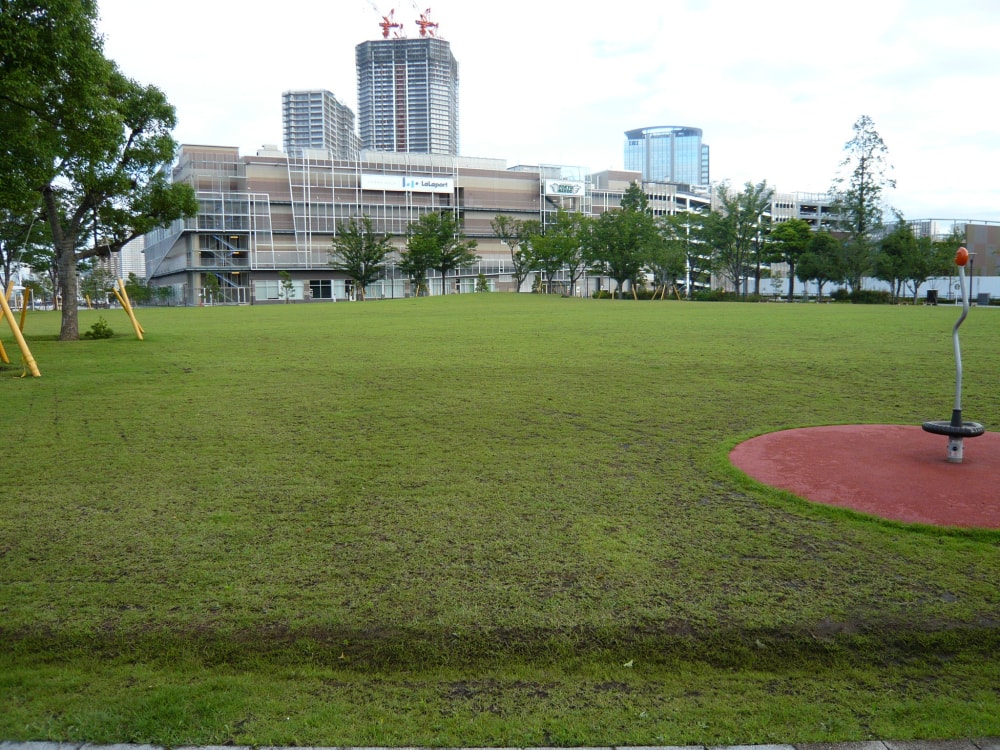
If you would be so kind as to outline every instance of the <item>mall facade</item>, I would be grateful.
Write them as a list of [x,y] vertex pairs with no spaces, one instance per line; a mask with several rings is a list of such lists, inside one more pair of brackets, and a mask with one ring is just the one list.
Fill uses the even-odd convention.
[[[376,231],[390,234],[397,252],[388,258],[386,278],[368,288],[367,297],[403,297],[412,294],[409,282],[396,268],[410,224],[429,211],[453,211],[466,236],[477,241],[478,262],[447,277],[446,292],[473,292],[481,273],[493,291],[515,291],[509,248],[496,239],[490,222],[501,214],[547,222],[561,209],[591,216],[618,206],[624,190],[641,176],[631,172],[606,172],[591,176],[579,167],[546,165],[508,168],[502,160],[441,155],[363,151],[360,161],[332,161],[325,150],[290,156],[272,146],[245,157],[232,147],[183,145],[172,178],[194,187],[199,203],[199,215],[146,235],[147,278],[152,286],[170,287],[176,304],[203,304],[208,287],[220,302],[246,304],[283,301],[281,271],[290,274],[294,289],[291,299],[317,301],[352,298],[351,281],[330,266],[332,243],[341,222],[368,215]],[[647,185],[652,207],[660,214],[708,207],[709,197],[681,191],[677,185]],[[573,294],[607,286],[607,280],[593,277]],[[431,293],[441,293],[440,277],[431,272]]]
[[[252,155],[241,155],[236,147],[183,145],[172,179],[193,186],[199,203],[199,215],[145,235],[146,274],[151,286],[170,288],[174,304],[228,303],[247,304],[284,301],[283,271],[292,278],[292,300],[329,301],[354,298],[350,279],[330,266],[332,242],[342,222],[368,215],[376,231],[389,234],[397,251],[388,258],[386,278],[367,288],[365,297],[404,298],[414,291],[397,266],[410,224],[429,211],[452,210],[465,236],[477,241],[478,262],[448,275],[444,288],[447,293],[473,292],[481,276],[493,291],[528,291],[532,288],[533,276],[516,290],[509,248],[495,236],[491,223],[500,214],[548,223],[560,209],[594,216],[618,207],[625,191],[634,181],[642,184],[654,216],[710,209],[713,198],[708,188],[665,182],[643,182],[640,171],[617,170],[591,174],[582,167],[552,165],[508,167],[503,160],[444,155],[363,151],[359,160],[332,160],[328,151],[302,149],[290,155],[273,146],[262,148]],[[776,194],[772,210],[775,220],[821,216],[827,205],[822,196],[807,194]],[[585,295],[614,285],[606,278],[590,275],[562,293]],[[441,278],[430,272],[430,293],[441,294]]]

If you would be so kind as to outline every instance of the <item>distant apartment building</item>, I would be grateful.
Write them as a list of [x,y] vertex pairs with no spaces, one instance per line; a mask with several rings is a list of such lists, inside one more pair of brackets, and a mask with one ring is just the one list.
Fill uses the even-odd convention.
[[630,130],[625,133],[624,163],[625,169],[640,172],[645,182],[673,182],[691,185],[706,186],[710,184],[710,147],[702,142],[702,129],[683,126],[655,126]]
[[362,148],[376,151],[455,155],[459,154],[458,65],[446,40],[435,37],[368,40],[356,46],[359,119],[359,133]]
[[146,234],[132,240],[123,246],[120,251],[111,254],[107,256],[99,256],[94,259],[94,266],[110,274],[112,278],[117,279],[127,280],[133,273],[137,279],[144,279],[146,275],[144,249]]
[[119,278],[126,280],[133,274],[139,279],[144,279],[146,275],[145,268],[145,257],[144,252],[145,236],[140,236],[127,243],[118,254],[119,269],[118,267]]
[[357,159],[359,152],[359,142],[355,127],[355,113],[340,101],[328,90],[293,90],[282,93],[282,112],[284,149],[287,154],[296,154],[306,150],[326,150],[333,159]]

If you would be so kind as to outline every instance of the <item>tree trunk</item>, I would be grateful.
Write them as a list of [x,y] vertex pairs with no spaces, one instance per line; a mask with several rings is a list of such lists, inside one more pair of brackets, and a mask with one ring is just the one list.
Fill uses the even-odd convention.
[[62,309],[60,335],[60,341],[72,341],[79,340],[78,305],[78,278],[76,266],[76,257],[72,239],[64,240],[56,245],[57,262],[59,279],[59,287],[56,294],[61,294],[62,300]]
[[794,264],[789,264],[790,271],[789,280],[789,286],[788,301],[792,302],[794,298],[795,269]]

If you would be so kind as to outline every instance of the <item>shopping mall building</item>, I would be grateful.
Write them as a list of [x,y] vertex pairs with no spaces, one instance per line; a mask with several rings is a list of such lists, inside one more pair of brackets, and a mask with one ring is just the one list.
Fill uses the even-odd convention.
[[[546,222],[560,209],[594,216],[619,205],[623,192],[642,177],[639,172],[613,171],[590,174],[582,168],[566,166],[507,167],[503,160],[443,155],[363,151],[359,161],[331,160],[326,151],[304,151],[292,157],[274,147],[265,147],[253,155],[243,157],[235,147],[183,145],[172,177],[195,188],[199,203],[199,215],[146,236],[146,273],[151,286],[170,287],[175,304],[202,304],[208,277],[215,276],[218,301],[243,304],[282,301],[281,272],[288,272],[294,285],[293,299],[315,301],[351,298],[350,279],[332,268],[330,252],[340,223],[355,217],[371,217],[375,231],[389,233],[398,252],[388,260],[386,277],[365,291],[367,297],[402,297],[411,294],[409,281],[396,268],[400,251],[405,249],[407,226],[429,211],[453,210],[466,237],[477,240],[479,261],[448,276],[445,286],[448,293],[474,291],[481,273],[493,291],[515,291],[510,251],[494,234],[491,223],[500,214]],[[707,209],[710,203],[709,190],[672,183],[643,183],[654,214]],[[608,279],[589,277],[570,293],[583,294],[608,286]],[[431,293],[441,293],[440,277],[431,273]],[[521,290],[530,289],[530,277]]]

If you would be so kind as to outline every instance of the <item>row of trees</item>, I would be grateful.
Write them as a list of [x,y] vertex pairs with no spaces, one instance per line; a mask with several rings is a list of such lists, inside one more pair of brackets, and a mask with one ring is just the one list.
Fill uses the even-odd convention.
[[[685,273],[688,251],[691,246],[688,216],[655,217],[649,212],[647,199],[640,186],[633,184],[625,193],[621,208],[593,218],[560,210],[548,225],[535,220],[522,221],[501,213],[491,223],[496,236],[510,249],[515,281],[519,290],[530,273],[537,272],[550,293],[560,272],[571,290],[586,271],[600,273],[615,279],[620,293],[627,282],[633,282],[647,269],[653,272],[657,285],[670,286]],[[465,238],[450,211],[425,213],[408,228],[406,249],[400,254],[399,270],[411,279],[417,292],[427,288],[428,270],[436,270],[441,277],[441,292],[446,294],[446,274],[476,262],[476,241]],[[364,287],[384,277],[387,259],[394,249],[389,235],[375,232],[368,216],[342,223],[331,250],[331,266],[349,276],[362,296]]]
[[839,237],[828,231],[813,232],[806,222],[795,219],[776,225],[770,236],[774,251],[773,257],[789,264],[791,270],[789,296],[794,296],[794,280],[815,282],[820,300],[826,284],[849,284],[853,290],[860,290],[859,268],[863,268],[861,276],[871,276],[889,284],[893,301],[900,299],[906,293],[916,300],[922,285],[932,278],[948,275],[952,271],[955,251],[965,239],[957,233],[943,239],[916,236],[911,226],[898,215],[895,227],[880,239],[871,243],[868,259],[863,265],[855,243],[847,237]]
[[[794,219],[774,225],[770,230],[760,233],[761,243],[756,258],[787,263],[790,271],[789,298],[794,296],[794,280],[816,282],[819,298],[826,283],[846,284],[855,292],[861,291],[864,278],[871,276],[889,283],[894,301],[908,290],[916,300],[921,286],[930,278],[947,275],[952,268],[951,259],[964,238],[956,234],[942,240],[916,236],[900,212],[893,211],[895,221],[893,229],[886,234],[884,191],[895,186],[886,146],[870,117],[862,116],[853,125],[854,136],[845,144],[845,155],[831,192],[836,197],[832,207],[833,222],[815,232],[805,221]],[[750,185],[735,200],[758,206],[753,200],[761,193]],[[720,196],[724,212],[732,213]]]
[[[474,252],[478,242],[466,238],[459,228],[452,211],[425,213],[408,227],[406,248],[400,255],[399,270],[412,280],[416,294],[428,292],[428,272],[435,269],[441,276],[441,294],[447,293],[446,278],[448,273],[474,263],[479,258]],[[388,258],[394,251],[390,235],[375,231],[370,217],[364,216],[359,219],[354,218],[340,224],[338,234],[333,240],[330,252],[332,268],[345,273],[352,281],[359,300],[364,300],[364,288],[384,277]]]
[[63,302],[60,339],[78,340],[78,272],[81,262],[115,253],[132,239],[175,220],[196,215],[197,203],[192,187],[171,182],[165,168],[174,160],[177,144],[170,134],[176,123],[174,110],[160,89],[128,79],[103,52],[103,42],[96,30],[97,0],[0,0],[0,161],[0,246],[5,287],[15,263],[39,263],[24,254],[45,245],[52,253],[49,266]]
[[618,295],[624,292],[625,283],[635,283],[642,274],[651,273],[657,288],[664,289],[674,285],[685,273],[694,244],[692,216],[687,214],[656,217],[649,210],[648,199],[638,184],[633,184],[624,192],[620,209],[607,211],[595,217],[559,211],[550,223],[544,224],[536,220],[521,221],[505,215],[498,215],[492,222],[493,232],[510,250],[515,280],[519,289],[530,273],[539,273],[548,292],[552,292],[557,275],[562,273],[569,289],[573,288],[584,273],[595,273],[608,276],[616,282]]
[[[893,231],[884,233],[883,190],[893,186],[885,145],[869,117],[861,117],[854,125],[854,136],[845,146],[846,153],[832,191],[835,197],[829,225],[814,228],[800,218],[772,224],[770,213],[774,191],[765,182],[745,184],[741,191],[733,191],[728,184],[717,185],[713,210],[654,217],[641,187],[635,183],[624,192],[620,208],[594,217],[560,211],[547,223],[499,215],[491,222],[494,234],[509,250],[517,290],[533,272],[550,293],[559,275],[571,290],[586,271],[614,278],[619,294],[643,275],[652,274],[656,287],[666,289],[688,273],[714,273],[728,280],[740,295],[758,291],[769,264],[784,263],[790,268],[788,298],[795,295],[795,281],[816,283],[820,299],[826,284],[847,284],[856,292],[870,275],[889,283],[894,299],[907,292],[916,297],[927,279],[947,274],[954,251],[963,238],[955,236],[939,241],[917,236],[898,213]],[[420,288],[425,288],[428,268],[440,272],[444,294],[446,274],[475,260],[475,242],[464,239],[450,212],[427,214],[411,226],[399,268]],[[366,216],[343,225],[332,252],[334,266],[348,274],[359,289],[384,276],[386,258],[393,248],[387,235],[376,235]]]
[[651,272],[657,285],[671,285],[687,271],[714,273],[729,280],[735,290],[743,296],[760,290],[762,276],[772,263],[786,263],[790,270],[788,297],[795,296],[795,280],[816,282],[820,298],[826,283],[846,284],[859,292],[864,278],[872,276],[889,283],[895,299],[906,290],[916,297],[927,279],[948,274],[954,253],[963,238],[957,234],[941,241],[917,236],[897,211],[893,231],[884,233],[884,190],[896,186],[891,178],[886,147],[870,118],[864,115],[853,125],[854,135],[845,145],[845,157],[830,193],[835,197],[829,225],[814,228],[800,218],[773,224],[770,213],[774,191],[765,182],[747,182],[739,192],[724,184],[717,185],[713,210],[652,218],[645,195],[637,184],[630,187],[623,197],[620,210],[606,212],[596,219],[560,213],[550,225],[500,216],[492,223],[496,236],[509,247],[518,288],[530,272],[540,272],[550,286],[557,272],[565,273],[572,287],[585,269],[605,274],[616,280],[620,292],[626,281],[635,281],[641,273]]

